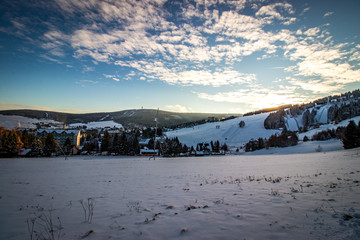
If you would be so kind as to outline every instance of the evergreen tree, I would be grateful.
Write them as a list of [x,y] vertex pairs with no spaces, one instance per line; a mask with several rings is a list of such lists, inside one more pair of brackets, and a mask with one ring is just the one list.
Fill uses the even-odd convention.
[[135,154],[139,154],[140,150],[139,143],[137,137],[135,136],[132,142],[131,152],[133,152]]
[[68,137],[65,142],[63,146],[63,150],[67,155],[71,153],[72,145],[70,138]]
[[52,153],[55,153],[57,148],[56,143],[54,137],[55,136],[51,133],[49,133],[45,139],[44,149],[43,150],[44,154],[48,155],[46,156],[51,156]]
[[344,136],[342,140],[344,148],[346,149],[357,148],[355,147],[360,147],[360,131],[358,125],[357,127],[354,121],[350,121],[346,128],[345,129]]
[[1,126],[0,129],[0,156],[4,156],[6,155],[5,146],[4,148],[6,140],[8,134],[8,130],[4,127]]
[[44,146],[40,138],[35,137],[32,142],[31,147],[32,156],[37,156],[42,155],[43,149]]
[[128,152],[128,142],[125,132],[123,132],[120,137],[119,146],[120,144],[120,154],[127,154]]
[[220,143],[218,139],[215,143],[215,152],[219,152],[220,150]]
[[22,131],[21,138],[22,143],[23,141],[24,147],[24,148],[28,149],[29,147],[30,149],[32,140],[27,130],[23,130],[25,131]]
[[112,144],[112,148],[111,148],[113,152],[118,153],[120,153],[120,139],[117,133],[114,136]]
[[187,153],[188,152],[188,148],[186,144],[183,145],[182,153]]
[[258,148],[259,150],[265,148],[265,142],[263,138],[259,138],[258,141]]
[[108,151],[110,150],[111,146],[111,137],[109,133],[107,132],[109,131],[105,131],[104,134],[103,139],[102,137],[101,148],[101,152]]
[[221,148],[223,151],[228,151],[228,147],[226,143],[225,142]]
[[0,130],[0,155],[1,155],[5,157],[11,157],[15,156],[20,152],[22,147],[23,147],[23,144],[21,140],[21,133],[18,129],[14,129],[10,130],[10,131],[3,127],[1,127]]
[[195,151],[193,146],[191,146],[190,151],[191,153]]

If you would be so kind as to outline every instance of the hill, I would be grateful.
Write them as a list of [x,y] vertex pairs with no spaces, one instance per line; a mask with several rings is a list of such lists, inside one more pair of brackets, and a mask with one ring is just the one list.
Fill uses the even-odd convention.
[[[221,145],[225,143],[230,147],[241,147],[251,139],[268,138],[274,134],[280,134],[285,127],[288,130],[297,132],[300,140],[305,136],[310,138],[316,133],[328,129],[335,129],[339,126],[346,126],[351,119],[358,123],[360,119],[360,94],[359,89],[355,91],[343,94],[339,96],[332,96],[314,101],[310,103],[302,105],[288,105],[276,111],[258,114],[260,111],[249,114],[233,119],[227,121],[208,123],[192,127],[184,128],[171,131],[165,133],[167,137],[172,138],[178,137],[179,141],[188,146],[195,146],[199,143],[208,143],[219,140]],[[244,128],[239,126],[242,120],[245,124]]]
[[[154,119],[157,117],[159,127],[171,127],[191,122],[216,118],[219,119],[225,118],[231,116],[231,114],[194,113],[180,113],[164,111],[152,109],[134,109],[132,110],[128,110],[113,112],[92,113],[76,114],[57,112],[33,110],[10,110],[0,111],[0,114],[8,116],[19,116],[31,119],[30,122],[36,122],[34,119],[44,122],[54,121],[59,124],[74,125],[79,125],[93,122],[94,123],[102,122],[111,126],[111,121],[116,124],[120,124],[125,127],[151,127],[155,125]],[[14,126],[17,126],[19,118],[14,118]],[[6,121],[12,121],[8,117]],[[3,125],[1,121],[0,125]]]

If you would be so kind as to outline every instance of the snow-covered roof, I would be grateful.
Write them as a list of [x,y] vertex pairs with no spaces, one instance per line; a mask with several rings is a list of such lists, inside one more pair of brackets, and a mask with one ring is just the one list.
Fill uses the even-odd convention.
[[145,139],[140,139],[139,144],[142,145],[147,145],[151,139],[149,138]]
[[47,132],[45,133],[50,133],[63,134],[63,133],[67,134],[71,134],[78,135],[80,132],[80,130],[72,130],[56,129],[38,129],[37,131],[40,133]]

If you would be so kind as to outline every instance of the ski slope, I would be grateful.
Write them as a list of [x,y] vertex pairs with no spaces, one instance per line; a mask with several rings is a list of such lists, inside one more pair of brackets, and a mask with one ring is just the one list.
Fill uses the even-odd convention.
[[[170,138],[178,137],[180,142],[189,146],[194,146],[194,149],[198,143],[214,141],[219,140],[221,145],[225,143],[231,148],[236,148],[242,146],[252,139],[258,139],[259,137],[268,138],[275,133],[280,134],[282,129],[277,130],[271,129],[269,130],[264,128],[264,122],[266,118],[270,113],[265,113],[256,115],[237,118],[222,122],[213,122],[200,125],[189,128],[185,128],[167,132],[164,134]],[[311,129],[307,132],[298,134],[299,140],[303,139],[305,135],[311,138],[315,133],[329,129],[335,129],[340,126],[347,126],[350,120],[354,120],[357,125],[360,120],[360,116],[345,120],[337,124],[331,123],[327,124],[327,117],[326,119],[328,106],[325,105],[317,111],[317,115],[315,117],[319,123],[322,123],[319,128]],[[302,115],[297,116],[294,118],[287,114],[285,117],[285,124],[288,130],[297,131],[303,126],[302,119]],[[240,121],[245,121],[245,127],[240,129],[239,125]]]
[[[208,123],[188,128],[181,129],[167,132],[164,134],[169,138],[178,137],[181,143],[185,144],[188,146],[192,146],[196,147],[197,143],[205,142],[210,143],[210,141],[214,141],[219,140],[221,145],[225,143],[230,147],[238,147],[246,143],[253,138],[256,139],[260,137],[267,138],[276,133],[281,133],[281,130],[268,130],[264,128],[264,121],[269,114],[270,113],[261,114],[250,116],[241,117],[221,122],[216,122]],[[240,121],[245,121],[245,127],[240,129],[239,125]]]

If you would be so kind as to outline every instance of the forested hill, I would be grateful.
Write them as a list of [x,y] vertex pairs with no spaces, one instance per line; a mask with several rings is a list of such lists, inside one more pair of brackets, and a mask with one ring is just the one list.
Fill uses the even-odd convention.
[[326,97],[307,104],[299,105],[294,105],[288,108],[284,108],[272,113],[265,119],[264,123],[265,129],[274,129],[285,128],[292,131],[306,132],[310,127],[310,129],[322,124],[334,123],[336,124],[344,120],[360,115],[360,90],[355,90],[353,91],[339,95]]
[[113,112],[92,113],[76,114],[57,112],[33,110],[10,110],[0,111],[0,114],[7,115],[14,115],[37,119],[42,119],[53,120],[67,124],[78,123],[83,123],[103,121],[113,121],[121,124],[126,127],[144,127],[142,126],[150,127],[155,125],[154,119],[157,117],[159,127],[171,127],[187,123],[211,119],[220,119],[232,116],[232,114],[195,113],[180,113],[164,111],[152,109],[134,109],[132,110],[128,110]]

